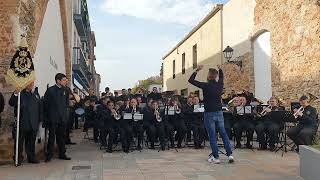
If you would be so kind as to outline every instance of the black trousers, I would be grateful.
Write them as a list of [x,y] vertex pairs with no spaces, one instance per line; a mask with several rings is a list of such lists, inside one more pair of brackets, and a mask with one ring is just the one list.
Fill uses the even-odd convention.
[[166,130],[167,136],[168,136],[172,146],[173,144],[174,146],[174,142],[175,138],[174,135],[174,131],[177,131],[176,138],[178,142],[178,145],[182,145],[181,144],[186,134],[187,130],[187,128],[183,120],[178,120],[173,122],[168,122],[166,125]]
[[242,143],[241,142],[242,134],[244,132],[246,132],[247,140],[247,144],[251,144],[250,143],[253,139],[254,129],[255,127],[253,123],[248,120],[238,120],[238,121],[234,123],[233,127],[237,143],[238,144]]
[[120,130],[120,135],[122,146],[123,151],[128,152],[133,138],[134,133],[133,132],[132,126],[131,126],[127,123],[123,123],[122,125],[121,123]]
[[136,136],[138,140],[138,142],[137,146],[140,147],[141,147],[142,139],[143,141],[143,136],[144,132],[143,123],[142,121],[137,121],[139,122],[132,122],[131,125],[135,138]]
[[312,143],[312,139],[314,136],[316,132],[316,129],[313,127],[307,127],[297,125],[299,126],[291,128],[290,128],[287,133],[288,137],[293,140],[296,145],[311,145]]
[[101,146],[107,147],[110,150],[112,150],[114,135],[114,129],[112,125],[108,125],[104,126],[101,130],[101,137],[100,142],[101,140]]
[[48,129],[49,131],[49,135],[47,147],[47,157],[51,158],[53,157],[55,141],[56,140],[58,146],[59,152],[59,156],[64,156],[66,152],[65,144],[66,124],[62,123],[64,124],[50,125]]
[[160,143],[161,147],[165,147],[165,128],[163,122],[158,122],[154,124],[149,124],[145,126],[147,135],[150,140],[152,146],[155,142],[158,136]]
[[269,120],[266,120],[256,125],[255,130],[257,134],[257,139],[260,144],[262,147],[266,147],[267,145],[267,139],[265,138],[269,137],[269,146],[271,147],[275,147],[275,145],[279,140],[279,139],[278,135],[281,129],[281,125],[278,123],[273,122]]
[[[22,152],[23,154],[23,146],[25,146],[25,151],[27,155],[28,160],[34,160],[36,156],[35,155],[35,144],[37,132],[33,130],[27,130],[29,131],[24,130],[20,130],[19,133],[19,140],[18,145],[19,143],[18,152],[18,159],[20,163],[23,159]],[[16,145],[16,140],[14,143],[14,153],[15,155]]]
[[194,143],[195,147],[200,147],[203,142],[205,138],[206,131],[204,125],[204,124],[195,123],[191,123],[191,128],[193,133]]

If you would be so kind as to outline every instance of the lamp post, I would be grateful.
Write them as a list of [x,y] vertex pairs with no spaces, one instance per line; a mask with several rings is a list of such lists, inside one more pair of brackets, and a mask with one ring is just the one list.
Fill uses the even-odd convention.
[[233,52],[234,52],[233,48],[232,48],[229,46],[228,46],[223,50],[224,56],[227,60],[229,62],[227,63],[232,63],[238,65],[241,69],[242,67],[242,61],[240,60],[231,60],[231,59],[233,56]]

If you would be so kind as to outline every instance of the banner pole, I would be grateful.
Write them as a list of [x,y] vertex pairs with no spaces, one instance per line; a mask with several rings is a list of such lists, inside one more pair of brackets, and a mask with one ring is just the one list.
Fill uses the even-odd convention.
[[17,122],[16,129],[16,141],[15,146],[16,144],[15,151],[15,166],[17,167],[19,163],[18,161],[19,161],[18,153],[19,151],[19,138],[20,122],[20,108],[21,94],[19,91],[18,95],[18,99],[17,112],[17,120],[16,124]]

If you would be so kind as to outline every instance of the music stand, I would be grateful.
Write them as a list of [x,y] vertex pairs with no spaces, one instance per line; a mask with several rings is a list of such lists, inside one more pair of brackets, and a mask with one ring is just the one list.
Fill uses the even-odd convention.
[[[167,121],[167,124],[169,120],[168,119],[170,115],[169,114],[169,107],[171,107],[167,104],[165,104],[164,107],[165,107],[164,110],[165,110],[164,115],[164,119],[166,123]],[[167,145],[168,148],[166,149],[170,150],[170,144],[167,138],[166,142],[168,146]],[[177,149],[174,145],[174,149],[176,150],[177,153],[179,151]],[[161,147],[160,146],[158,152],[162,151],[161,150]]]
[[280,117],[282,122],[284,122],[284,141],[282,144],[280,140],[280,142],[281,146],[276,149],[275,153],[276,153],[280,150],[282,150],[282,156],[283,156],[284,152],[287,152],[287,146],[288,148],[287,139],[287,124],[285,123],[295,123],[297,122],[292,112],[288,111],[274,111],[274,115],[276,115]]

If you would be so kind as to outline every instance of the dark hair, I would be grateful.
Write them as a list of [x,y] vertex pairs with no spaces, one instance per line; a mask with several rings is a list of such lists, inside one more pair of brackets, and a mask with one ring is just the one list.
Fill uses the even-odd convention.
[[125,91],[127,89],[122,89],[122,91]]
[[67,78],[65,77],[67,76],[61,73],[57,73],[55,76],[55,80],[57,83],[58,80],[62,80],[63,78]]
[[104,92],[103,91],[101,95],[104,96],[107,94]]
[[109,90],[109,87],[106,87],[105,90]]
[[208,79],[210,81],[214,81],[216,78],[218,74],[218,71],[217,70],[213,68],[209,68],[209,72]]
[[306,95],[302,95],[299,100],[300,101],[308,100],[309,99]]
[[114,94],[118,94],[117,90],[115,93],[114,91]]
[[129,88],[128,91],[131,91],[131,88]]
[[115,104],[114,103],[114,102],[110,100],[110,101],[107,102],[107,106],[108,105],[111,103]]

